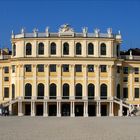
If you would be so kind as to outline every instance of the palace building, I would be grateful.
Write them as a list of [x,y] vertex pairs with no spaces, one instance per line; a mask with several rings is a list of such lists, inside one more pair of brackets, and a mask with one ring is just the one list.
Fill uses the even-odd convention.
[[91,116],[118,116],[127,115],[140,105],[140,53],[140,49],[130,49],[125,52],[120,51],[122,40],[120,30],[117,35],[113,33],[111,28],[107,29],[107,33],[101,33],[99,29],[95,29],[92,33],[88,33],[87,27],[82,28],[82,32],[78,33],[73,30],[69,24],[63,24],[57,33],[50,32],[48,26],[43,34],[36,29],[34,29],[32,33],[27,33],[23,28],[20,34],[15,34],[12,31],[11,39],[12,51],[5,49],[1,49],[0,54],[0,104],[4,107],[9,109],[10,114],[21,116],[25,115],[38,116],[55,116],[59,117],[64,116],[69,116],[73,117],[78,116],[82,116],[86,117]]

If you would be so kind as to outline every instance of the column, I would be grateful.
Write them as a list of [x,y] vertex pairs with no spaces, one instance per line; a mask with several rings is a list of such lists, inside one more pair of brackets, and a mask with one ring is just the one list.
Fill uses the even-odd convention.
[[122,100],[120,100],[120,106],[118,115],[121,116],[123,116],[123,111]]
[[62,89],[62,79],[61,72],[62,74],[61,69],[61,64],[58,64],[58,68],[57,66],[58,70],[57,69],[58,76],[57,74],[58,81],[57,79],[58,83],[57,88],[58,89],[57,92],[58,90],[57,95],[57,99],[61,99]]
[[12,115],[13,111],[12,110],[12,104],[10,104],[9,107],[9,115]]
[[46,64],[45,67],[45,94],[44,95],[45,99],[48,99],[49,95],[49,80],[50,82],[49,78],[50,80],[49,73],[49,65]]
[[18,116],[23,116],[22,109],[22,101],[18,101]]
[[2,67],[0,67],[0,101],[3,100],[3,93],[2,88],[3,90],[2,85],[2,80],[3,82],[2,77],[3,79],[2,71]]
[[57,102],[57,117],[61,117],[61,102]]
[[100,112],[101,104],[98,100],[97,102],[96,109],[96,116],[99,117],[101,116],[101,110]]
[[129,85],[130,89],[130,90],[128,94],[128,98],[129,100],[133,100],[133,69],[134,68],[130,67],[130,75],[129,73],[130,77],[130,87]]
[[31,116],[35,116],[35,102],[33,100],[31,103]]
[[25,65],[21,64],[19,70],[20,68],[20,96],[23,97],[24,97],[24,91],[25,93],[24,89],[25,85],[24,87],[24,66]]
[[108,65],[108,79],[109,83],[108,88],[108,93],[107,97],[111,98],[112,96],[112,66],[110,65]]
[[48,108],[47,103],[48,102],[44,101],[43,106],[43,115],[44,117],[48,117]]
[[95,99],[100,99],[100,66],[99,65],[95,65],[95,71],[96,75],[95,78],[96,82],[95,89]]
[[32,95],[32,99],[35,99],[37,96],[37,85],[36,72],[37,74],[36,69],[36,65],[34,63],[32,69],[33,67],[33,79],[32,92],[33,90]]
[[75,109],[74,102],[71,102],[71,112],[70,116],[73,117],[75,117]]
[[75,65],[73,64],[71,64],[71,80],[70,93],[70,99],[75,99],[75,69],[74,71]]
[[84,102],[84,117],[88,117],[88,102]]
[[84,80],[82,81],[84,81],[83,86],[83,99],[88,99],[87,88],[87,65],[85,63],[83,66],[83,76]]
[[109,105],[109,116],[114,116],[113,113],[114,115],[113,110],[113,102],[110,102]]

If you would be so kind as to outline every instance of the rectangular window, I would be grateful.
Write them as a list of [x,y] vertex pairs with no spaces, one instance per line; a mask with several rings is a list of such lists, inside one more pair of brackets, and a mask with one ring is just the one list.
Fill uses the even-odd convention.
[[4,67],[4,73],[9,73],[9,67]]
[[139,78],[137,77],[135,77],[135,82],[139,82]]
[[128,98],[128,88],[123,88],[123,98]]
[[134,68],[135,74],[139,74],[139,68],[137,67]]
[[101,65],[100,68],[101,68],[101,72],[107,72],[107,66],[105,65]]
[[128,77],[124,77],[123,80],[123,82],[128,82]]
[[4,81],[6,82],[9,81],[9,77],[4,77]]
[[69,65],[63,65],[63,72],[69,72]]
[[12,73],[15,73],[15,65],[12,65]]
[[123,72],[124,74],[128,74],[128,67],[123,67]]
[[31,65],[25,65],[25,72],[31,72],[32,70],[32,69]]
[[44,65],[43,64],[39,64],[38,66],[37,64],[38,72],[44,72]]
[[139,88],[135,88],[135,98],[139,98]]
[[9,89],[10,88],[6,87],[4,89],[4,98],[9,98]]
[[57,65],[54,64],[50,65],[50,72],[56,72],[56,66]]
[[75,67],[75,71],[78,72],[82,72],[82,65],[76,65]]
[[88,72],[94,72],[94,65],[88,65]]

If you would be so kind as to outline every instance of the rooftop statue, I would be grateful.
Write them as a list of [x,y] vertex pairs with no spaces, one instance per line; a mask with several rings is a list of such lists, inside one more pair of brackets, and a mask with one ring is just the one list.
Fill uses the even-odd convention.
[[69,24],[64,24],[60,26],[59,31],[60,33],[69,32],[74,32],[74,31]]

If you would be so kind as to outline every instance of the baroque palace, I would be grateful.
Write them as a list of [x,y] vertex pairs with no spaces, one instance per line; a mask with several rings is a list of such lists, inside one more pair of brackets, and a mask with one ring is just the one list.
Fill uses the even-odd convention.
[[95,29],[93,33],[89,33],[86,27],[82,28],[82,32],[78,33],[73,30],[69,24],[62,25],[57,33],[49,32],[48,26],[43,34],[34,29],[32,33],[26,33],[24,29],[22,29],[20,34],[15,34],[12,32],[11,40],[12,46],[12,51],[5,49],[1,49],[0,58],[0,104],[9,110],[10,114],[21,116],[25,115],[38,116],[69,116],[73,117],[78,116],[82,116],[86,117],[91,116],[118,116],[127,115],[140,105],[140,97],[139,93],[140,85],[140,49],[131,49],[125,52],[121,52],[120,49],[122,38],[119,30],[118,34],[113,34],[111,28],[107,29],[107,33],[100,33],[100,29]]

